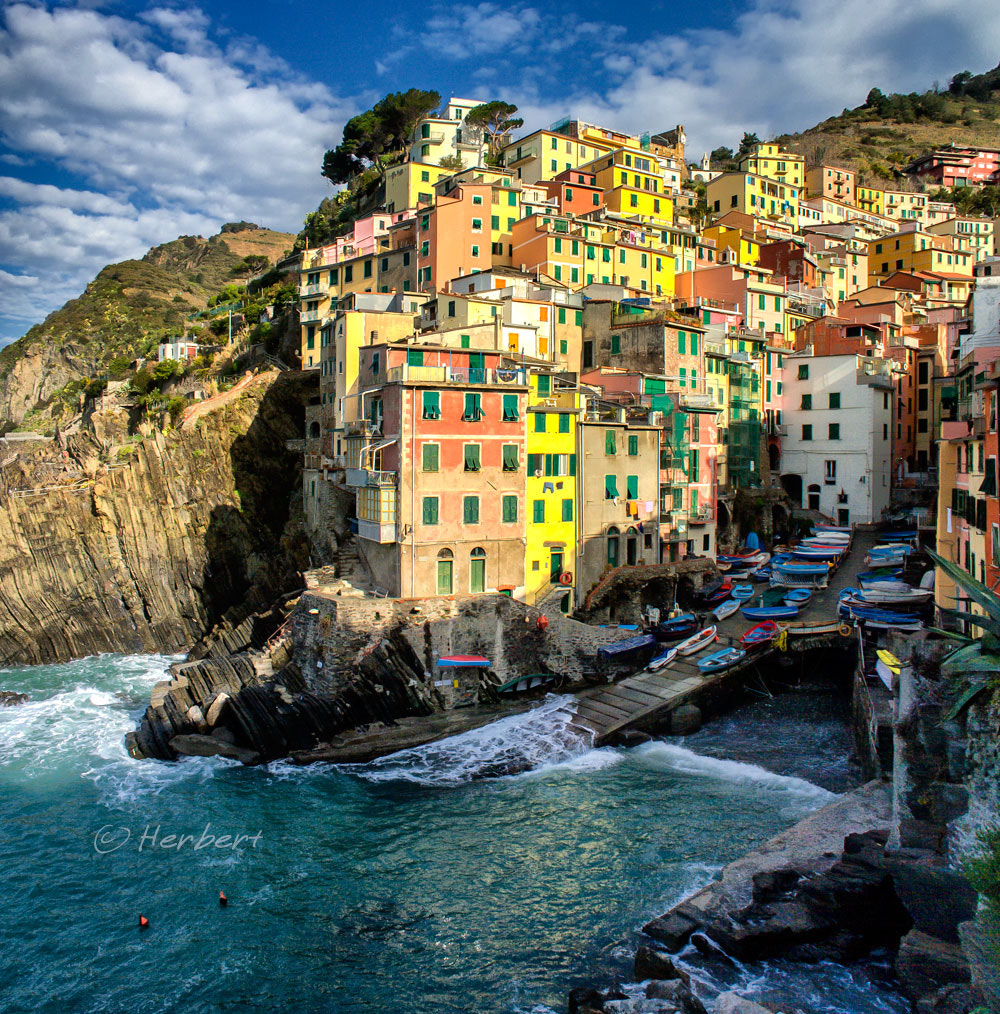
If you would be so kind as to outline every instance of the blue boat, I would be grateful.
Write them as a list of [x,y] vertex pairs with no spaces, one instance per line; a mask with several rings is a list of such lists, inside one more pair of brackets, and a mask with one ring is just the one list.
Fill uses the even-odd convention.
[[890,568],[886,567],[861,572],[857,574],[857,579],[862,589],[868,583],[892,580],[899,578],[903,572],[902,568]]
[[810,563],[806,561],[788,561],[774,564],[773,571],[777,573],[792,577],[812,577],[825,576],[829,574],[829,564],[822,562]]
[[629,660],[633,656],[651,650],[657,646],[657,640],[653,635],[645,634],[640,636],[617,641],[599,648],[597,652],[598,659],[603,661],[624,662]]
[[797,606],[778,605],[755,607],[746,606],[741,609],[742,614],[746,619],[758,621],[763,620],[791,619],[796,617],[799,611]]
[[795,559],[810,560],[816,559],[831,560],[839,559],[845,552],[844,548],[838,547],[805,546],[803,547],[794,547],[791,554]]
[[734,586],[730,593],[732,598],[742,601],[748,600],[752,598],[755,592],[753,586],[748,584]]
[[736,664],[742,660],[747,654],[744,650],[728,647],[714,652],[702,659],[697,663],[699,671],[704,674],[720,671]]
[[769,581],[772,573],[770,565],[764,565],[750,572],[749,577],[754,581],[760,583]]
[[918,534],[917,530],[898,530],[884,532],[876,534],[876,540],[881,543],[907,542],[917,538]]
[[688,636],[699,628],[698,618],[694,614],[685,613],[667,620],[661,621],[655,629],[656,638],[662,641],[675,640]]
[[811,598],[812,590],[807,588],[791,588],[784,594],[784,601],[786,605],[792,605],[801,606],[807,603]]
[[841,602],[839,609],[840,614],[853,616],[859,619],[883,623],[889,625],[905,625],[922,622],[918,614],[903,613],[845,602]]

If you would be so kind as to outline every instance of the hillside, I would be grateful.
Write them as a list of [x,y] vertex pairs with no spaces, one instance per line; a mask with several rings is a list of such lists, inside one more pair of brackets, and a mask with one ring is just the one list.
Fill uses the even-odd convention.
[[899,180],[898,171],[916,156],[930,149],[952,143],[1000,148],[1000,71],[999,67],[977,76],[966,72],[956,75],[946,89],[933,88],[921,93],[883,95],[876,87],[872,89],[865,104],[830,118],[803,132],[779,135],[775,140],[784,147],[805,156],[808,162],[827,162],[852,168],[859,173],[863,184],[878,186],[903,187],[906,181]]
[[103,374],[116,356],[131,359],[149,354],[163,337],[182,334],[189,315],[204,308],[220,289],[233,282],[244,256],[264,256],[273,264],[290,248],[296,237],[240,222],[209,238],[185,236],[151,249],[141,260],[128,260],[105,267],[80,295],[49,315],[44,322],[31,328],[23,338],[0,350],[0,423],[21,423],[26,414],[45,405],[66,383]]

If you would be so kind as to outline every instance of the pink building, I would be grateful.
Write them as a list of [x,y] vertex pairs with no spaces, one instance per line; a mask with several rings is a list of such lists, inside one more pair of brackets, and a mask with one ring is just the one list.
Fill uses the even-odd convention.
[[392,213],[380,212],[355,220],[352,232],[338,238],[332,243],[322,248],[322,259],[313,266],[318,267],[329,264],[337,264],[355,257],[372,255],[383,250],[389,250],[391,245],[388,233],[390,228],[414,217],[411,213],[404,211]]

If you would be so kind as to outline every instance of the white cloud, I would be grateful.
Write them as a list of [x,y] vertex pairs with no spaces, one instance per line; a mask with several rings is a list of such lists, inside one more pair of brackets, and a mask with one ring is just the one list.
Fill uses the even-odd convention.
[[[140,255],[151,246],[185,233],[212,234],[224,221],[246,219],[293,232],[331,187],[319,175],[323,152],[339,139],[341,125],[356,105],[333,95],[325,86],[297,75],[286,63],[252,40],[228,40],[224,48],[212,39],[207,17],[197,9],[154,8],[134,22],[93,10],[13,4],[0,14],[0,130],[10,174],[0,178],[0,195],[15,205],[0,212],[0,264],[43,279],[32,308],[23,299],[23,285],[0,302],[0,312],[35,321],[81,289],[104,263]],[[17,179],[19,164],[47,165],[80,185],[56,186]]]

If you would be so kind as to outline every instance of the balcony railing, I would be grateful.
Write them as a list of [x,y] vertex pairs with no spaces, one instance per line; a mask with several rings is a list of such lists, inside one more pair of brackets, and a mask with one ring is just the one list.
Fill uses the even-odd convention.
[[307,297],[317,295],[325,295],[327,291],[325,287],[318,283],[301,286],[299,291],[300,297]]
[[375,522],[362,519],[358,519],[352,522],[352,532],[357,525],[356,532],[359,538],[383,544],[396,542],[396,522]]
[[345,474],[345,484],[354,487],[395,487],[397,474],[395,471],[389,471],[358,468],[347,468]]
[[430,131],[417,139],[417,143],[443,143],[445,135],[443,131]]
[[300,314],[300,322],[304,324],[317,323],[323,319],[323,314],[319,311],[307,311]]
[[716,406],[711,394],[707,393],[690,392],[680,391],[680,402],[681,408],[699,409],[715,409]]

